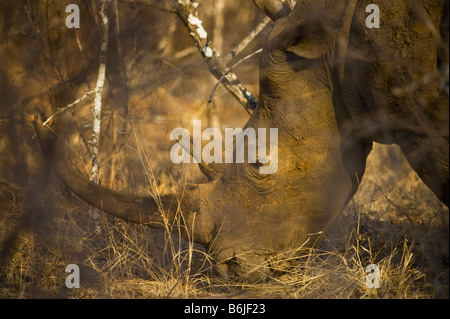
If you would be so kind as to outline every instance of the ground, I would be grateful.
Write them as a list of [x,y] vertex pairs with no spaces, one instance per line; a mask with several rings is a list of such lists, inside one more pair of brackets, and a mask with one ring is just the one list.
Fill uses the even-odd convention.
[[[330,226],[324,237],[308,255],[297,259],[291,270],[264,283],[252,284],[223,282],[211,275],[211,266],[204,248],[181,240],[176,236],[161,230],[153,230],[101,215],[101,232],[97,233],[89,206],[61,187],[54,189],[56,215],[49,217],[50,222],[43,226],[36,221],[31,222],[24,217],[27,211],[20,189],[5,181],[1,183],[1,221],[2,279],[0,285],[0,296],[4,298],[195,298],[423,298],[448,297],[448,211],[422,183],[403,158],[397,147],[376,145],[369,159],[366,174],[355,197]],[[80,289],[68,289],[65,285],[65,267],[73,262],[79,266],[82,276]],[[366,285],[366,266],[376,264],[380,271],[380,289],[369,289]],[[159,176],[159,189],[174,187],[161,181],[170,179]],[[52,183],[60,185],[55,178]]]

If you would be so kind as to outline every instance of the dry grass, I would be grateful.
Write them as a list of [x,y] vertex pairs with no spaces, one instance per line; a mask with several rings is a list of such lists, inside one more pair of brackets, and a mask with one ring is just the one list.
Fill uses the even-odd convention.
[[[5,253],[5,245],[13,243],[2,260],[0,296],[6,298],[52,297],[69,298],[431,298],[448,296],[448,210],[439,203],[414,174],[408,168],[387,173],[380,166],[395,150],[377,146],[368,166],[368,170],[357,195],[315,248],[299,258],[295,253],[282,257],[296,263],[295,267],[264,283],[251,284],[223,282],[212,276],[210,259],[203,247],[181,239],[166,226],[166,230],[153,230],[143,226],[130,224],[107,216],[101,216],[101,234],[96,233],[89,207],[77,199],[58,190],[54,193],[57,211],[52,231],[43,233],[36,229],[25,230],[15,227],[25,215],[20,189],[5,182],[1,182],[2,210],[1,249]],[[71,263],[79,264],[81,271],[81,289],[67,289],[65,285],[65,266]],[[171,191],[179,186],[170,185],[175,181],[166,176],[167,185],[163,185],[150,172],[146,190],[158,198],[161,191]],[[366,266],[374,263],[379,266],[381,287],[377,289],[366,288]],[[149,160],[137,142],[139,158],[148,168]]]

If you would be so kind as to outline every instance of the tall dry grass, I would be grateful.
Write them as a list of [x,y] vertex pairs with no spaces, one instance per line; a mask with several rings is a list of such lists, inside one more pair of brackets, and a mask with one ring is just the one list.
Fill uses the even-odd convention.
[[[263,283],[253,284],[223,282],[212,275],[211,258],[202,246],[182,239],[166,222],[164,230],[156,230],[140,225],[131,224],[105,215],[101,215],[101,234],[96,233],[90,207],[63,189],[55,188],[56,213],[53,231],[43,234],[39,230],[21,231],[13,227],[23,213],[23,202],[18,187],[5,182],[1,183],[2,208],[1,250],[5,249],[4,245],[13,243],[2,262],[0,296],[8,298],[50,297],[79,298],[433,298],[448,295],[448,210],[441,205],[407,166],[405,162],[401,163],[402,169],[396,171],[380,168],[393,153],[400,156],[399,162],[404,161],[397,150],[376,146],[368,164],[368,170],[355,197],[326,233],[321,241],[306,254],[299,256],[295,250],[280,257],[279,263],[291,263],[293,267]],[[177,190],[182,198],[182,189],[186,181],[167,176],[163,178],[154,174],[142,136],[135,130],[136,149],[140,161],[147,171],[147,186],[141,190],[149,193],[157,199],[165,192]],[[69,289],[65,287],[65,267],[73,262],[81,268],[81,289]],[[379,289],[369,289],[366,285],[366,267],[370,264],[379,265],[381,285]]]

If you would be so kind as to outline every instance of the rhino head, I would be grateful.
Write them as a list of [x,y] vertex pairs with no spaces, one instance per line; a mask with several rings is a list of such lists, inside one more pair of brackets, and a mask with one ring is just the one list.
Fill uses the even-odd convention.
[[59,158],[63,154],[55,148],[55,135],[36,121],[36,129],[43,152],[62,181],[82,199],[110,214],[133,222],[159,227],[165,219],[172,223],[182,215],[184,237],[205,245],[214,260],[217,274],[226,279],[260,281],[278,271],[282,267],[275,262],[278,253],[300,251],[313,245],[333,216],[343,210],[355,191],[364,171],[366,158],[373,143],[367,139],[350,140],[342,137],[340,99],[336,88],[350,25],[343,23],[340,17],[353,13],[355,0],[352,7],[343,1],[300,1],[292,10],[280,0],[255,0],[256,5],[273,20],[273,26],[264,46],[260,64],[260,95],[257,107],[244,128],[278,128],[278,170],[273,174],[260,174],[260,163],[220,164],[201,167],[211,179],[208,183],[187,186],[180,204],[175,195],[166,195],[157,200],[150,196],[138,196],[120,193],[90,182],[85,178],[77,175]]

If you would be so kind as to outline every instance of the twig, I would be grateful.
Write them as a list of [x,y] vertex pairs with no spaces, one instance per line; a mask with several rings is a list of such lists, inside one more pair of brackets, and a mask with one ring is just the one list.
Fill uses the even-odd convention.
[[210,96],[208,100],[208,105],[211,103],[213,98],[215,94],[215,92],[220,83],[224,80],[227,75],[231,73],[231,71],[241,63],[246,60],[252,57],[257,54],[261,53],[262,51],[262,49],[260,49],[243,58],[237,62],[231,67],[226,69],[225,72],[218,81],[215,85]]
[[239,54],[247,47],[250,42],[254,40],[254,39],[269,23],[271,21],[269,17],[265,17],[250,34],[246,37],[232,50],[223,58],[222,57],[222,62],[224,65],[228,65],[228,64],[233,58]]
[[197,52],[197,48],[193,46],[192,46],[173,54],[168,60],[173,62],[174,61],[181,59],[192,54],[192,53]]
[[208,34],[202,25],[203,22],[199,19],[197,9],[200,1],[190,0],[179,0],[178,4],[177,14],[189,32],[197,48],[202,55],[209,68],[211,74],[218,79],[239,102],[246,109],[249,114],[256,108],[256,100],[252,93],[242,85],[238,80],[236,74],[229,72],[228,74],[220,58],[220,55],[214,47],[208,38]]
[[49,120],[50,122],[53,118],[54,117],[59,114],[78,104],[85,99],[95,92],[95,90],[92,90],[88,92],[80,98],[64,107],[59,109],[52,115],[42,124],[47,127]]
[[[108,43],[109,21],[104,9],[110,2],[110,0],[101,0],[101,7],[100,11],[102,31],[102,40],[99,59],[99,68],[97,82],[95,92],[94,104],[92,108],[92,111],[94,115],[92,141],[92,155],[91,159],[92,163],[91,176],[91,181],[98,184],[98,173],[99,169],[98,158],[99,141],[101,124],[101,112],[102,104],[101,106],[102,93],[105,81],[106,67]],[[100,232],[100,223],[98,215],[98,207],[93,207],[93,217],[96,223],[95,230],[98,235]]]
[[412,225],[415,225],[415,223],[411,218],[400,206],[395,203],[385,194],[383,190],[379,185],[372,181],[371,182],[380,192],[387,201],[393,206],[403,215],[407,218]]

